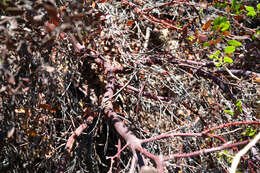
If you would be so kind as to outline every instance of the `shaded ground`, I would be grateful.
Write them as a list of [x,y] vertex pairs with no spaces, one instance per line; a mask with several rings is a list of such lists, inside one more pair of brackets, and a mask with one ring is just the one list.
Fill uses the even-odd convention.
[[[238,11],[232,10],[232,2],[227,3],[192,1],[174,1],[170,4],[157,1],[91,1],[69,1],[59,0],[51,2],[40,1],[1,1],[0,42],[1,53],[0,62],[0,172],[70,172],[107,172],[112,168],[113,172],[129,172],[133,153],[129,149],[122,150],[120,159],[112,166],[108,157],[116,154],[119,138],[123,146],[126,142],[120,136],[105,112],[104,102],[107,85],[110,81],[105,66],[100,65],[97,59],[116,65],[122,66],[124,70],[117,74],[114,95],[110,98],[114,110],[129,129],[140,139],[144,139],[169,132],[199,133],[212,127],[232,122],[259,121],[260,115],[260,71],[259,26],[260,16],[258,11],[255,17],[247,16],[246,5],[255,7],[259,2],[241,1],[240,14],[234,15]],[[233,157],[243,146],[233,149],[228,149],[208,154],[170,160],[165,162],[165,172],[227,172]],[[207,137],[175,137],[146,143],[143,147],[153,154],[166,155],[177,153],[188,153],[221,145],[223,141]],[[228,142],[238,142],[253,138],[259,131],[259,124],[235,125],[213,131],[211,132],[221,136]],[[241,161],[238,168],[240,172],[259,172],[259,142]],[[70,152],[65,147],[72,133],[83,123],[89,124],[87,128],[77,137]],[[234,62],[217,67],[218,59],[209,57],[219,50],[221,58],[230,57]],[[242,44],[233,53],[224,53],[229,40],[235,40]],[[226,16],[230,26],[226,31],[218,24],[213,24],[219,16]],[[147,158],[147,165],[157,166],[154,161]]]

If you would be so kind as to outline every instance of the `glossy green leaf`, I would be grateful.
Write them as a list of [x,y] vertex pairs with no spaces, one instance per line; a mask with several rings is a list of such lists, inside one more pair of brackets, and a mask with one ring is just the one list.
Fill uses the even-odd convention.
[[252,137],[256,134],[256,130],[250,127],[248,128],[247,129],[247,133],[246,134],[247,136]]
[[228,157],[227,159],[228,163],[232,164],[233,158],[232,157]]
[[230,115],[234,115],[234,112],[230,110],[224,110],[224,112]]
[[225,53],[233,53],[235,51],[235,47],[233,46],[227,46],[225,49]]
[[213,58],[219,60],[219,62],[221,58],[220,58],[217,56],[221,53],[220,50],[217,50],[214,54],[209,56],[212,60]]
[[251,11],[255,11],[253,7],[251,6],[246,6],[246,8],[245,6],[246,10],[250,12]]
[[247,16],[252,16],[252,17],[256,16],[256,12],[254,11],[249,11],[247,14]]
[[222,63],[222,58],[217,56],[216,55],[215,59]]
[[240,107],[238,107],[239,112],[242,113],[243,111],[244,110]]
[[229,155],[229,151],[227,150],[223,150],[223,153],[227,155]]
[[241,1],[240,3],[235,6],[235,11],[238,16],[243,10],[240,10],[240,9],[243,5]]
[[234,8],[237,2],[237,0],[232,0],[231,9],[235,9]]
[[225,31],[229,29],[230,25],[230,23],[228,22],[225,22],[221,23],[219,27],[221,28],[221,31]]
[[228,57],[224,57],[223,61],[227,63],[233,63],[233,59],[232,59]]
[[257,9],[260,10],[260,3],[257,4]]
[[218,56],[221,52],[219,51],[221,50],[217,50],[214,55]]
[[221,22],[222,17],[221,16],[219,17],[214,20],[213,21],[213,25],[219,25]]
[[188,39],[190,41],[192,41],[196,38],[193,36],[189,36]]
[[219,17],[213,20],[213,25],[212,29],[215,30],[219,27],[221,28],[223,28],[219,26],[222,24],[222,25],[226,25],[223,23],[227,23],[227,18],[225,17],[219,16]]
[[236,106],[238,107],[241,107],[242,106],[242,102],[240,100],[236,102]]
[[203,45],[205,47],[209,47],[209,45],[210,47],[209,42],[204,42]]
[[216,67],[219,67],[223,64],[220,62],[216,64]]
[[227,43],[232,46],[238,47],[243,45],[239,42],[235,40],[229,40]]

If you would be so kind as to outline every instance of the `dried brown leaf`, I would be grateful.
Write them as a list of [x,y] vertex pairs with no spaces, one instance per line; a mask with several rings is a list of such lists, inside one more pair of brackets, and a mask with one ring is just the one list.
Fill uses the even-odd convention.
[[205,30],[203,31],[208,30],[209,30],[212,22],[212,20],[209,20],[203,25],[202,30]]

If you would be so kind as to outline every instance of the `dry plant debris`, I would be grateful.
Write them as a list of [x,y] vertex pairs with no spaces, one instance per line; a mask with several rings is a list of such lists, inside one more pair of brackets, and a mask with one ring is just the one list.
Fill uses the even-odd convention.
[[142,173],[163,172],[229,172],[234,156],[248,144],[247,152],[239,156],[241,159],[235,169],[239,172],[248,172],[255,173],[260,171],[260,144],[254,137],[259,133],[260,105],[260,51],[259,46],[260,22],[260,1],[236,0],[214,0],[208,1],[200,0],[175,0],[171,1],[143,0],[38,0],[34,1],[12,0],[0,0],[0,131],[0,172],[65,172],[138,172]]

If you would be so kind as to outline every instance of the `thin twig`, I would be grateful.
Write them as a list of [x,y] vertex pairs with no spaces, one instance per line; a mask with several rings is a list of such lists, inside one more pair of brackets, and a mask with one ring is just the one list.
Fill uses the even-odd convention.
[[135,75],[136,75],[137,71],[135,72],[134,73],[125,85],[120,88],[117,92],[110,97],[103,101],[106,102],[108,101],[120,93],[123,89],[127,87]]
[[252,148],[260,139],[260,132],[259,132],[250,143],[247,144],[243,149],[239,151],[233,159],[232,164],[230,169],[230,173],[236,173],[236,170],[240,160],[240,158],[246,154],[250,148]]

